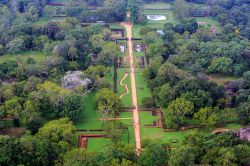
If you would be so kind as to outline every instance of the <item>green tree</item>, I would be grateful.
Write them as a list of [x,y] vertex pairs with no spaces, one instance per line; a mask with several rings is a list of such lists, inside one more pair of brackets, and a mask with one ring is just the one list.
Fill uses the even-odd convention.
[[21,53],[21,51],[23,51],[25,47],[24,46],[24,40],[20,38],[15,38],[17,39],[14,39],[7,44],[8,52],[12,54]]
[[240,104],[238,108],[237,109],[239,113],[240,118],[243,123],[246,124],[250,122],[250,99],[248,99],[248,101],[241,103]]
[[5,49],[3,45],[0,44],[0,56],[4,54],[5,53]]
[[64,166],[73,166],[71,165],[78,166],[85,165],[89,165],[93,164],[91,162],[91,154],[86,151],[87,150],[81,149],[73,149],[69,151],[63,156],[62,163],[60,163],[60,162],[55,165],[61,166],[59,165]]
[[176,149],[177,150],[172,151],[171,156],[170,154],[169,165],[172,166],[188,166],[195,165],[195,158],[194,153],[192,149],[193,148],[182,146],[181,147]]
[[174,3],[174,13],[177,18],[182,20],[183,19],[187,17],[188,16],[188,12],[189,8],[188,10],[189,7],[187,3],[183,0],[176,0]]
[[95,101],[97,110],[102,117],[116,117],[119,113],[121,106],[121,102],[119,98],[118,98],[116,94],[109,89],[103,88],[105,89],[101,89],[96,95],[96,97]]
[[65,96],[63,102],[62,108],[62,112],[59,113],[60,117],[67,117],[71,119],[72,120],[77,120],[78,118],[79,113],[84,111],[84,107],[82,97],[79,95],[75,94],[72,94]]
[[166,144],[162,144],[151,142],[143,148],[143,150],[140,155],[138,160],[138,164],[142,166],[149,166],[164,165],[168,163],[169,151],[168,152],[169,146]]
[[165,84],[160,87],[160,91],[158,92],[157,93],[158,99],[159,97],[159,102],[161,106],[166,107],[170,104],[169,103],[173,101],[175,96],[173,89],[167,82],[166,84]]
[[217,73],[228,74],[232,72],[232,66],[233,60],[232,62],[231,58],[221,57],[219,58],[214,58],[212,61],[211,66],[208,67],[207,71],[210,73]]
[[23,109],[21,113],[21,121],[25,124],[27,125],[28,122],[33,119],[38,119],[40,116],[40,112],[39,107],[37,103],[32,101],[33,100],[27,100],[23,105]]
[[14,97],[10,99],[5,102],[5,108],[8,116],[13,117],[17,120],[19,120],[20,116],[21,113],[23,109],[22,104],[23,100],[19,97]]
[[19,150],[20,150],[18,145],[18,141],[15,142],[15,138],[13,137],[6,136],[0,135],[0,152],[1,150],[0,157],[0,165],[8,165],[12,166],[17,165],[17,160],[18,160],[17,156],[19,155]]
[[126,1],[124,0],[118,0],[120,1],[114,0],[105,0],[104,2],[103,9],[105,14],[108,14],[109,17],[113,17],[118,21],[123,21],[125,19],[126,15]]
[[26,165],[39,165],[44,166],[49,165],[51,161],[49,157],[49,145],[48,140],[42,139],[29,135],[25,136],[24,136],[19,140],[20,146],[20,157],[21,155],[20,163],[22,163]]
[[143,10],[143,4],[142,0],[128,0],[127,5],[127,11],[128,11],[130,16],[129,19],[132,23],[139,24],[144,22],[145,20]]
[[56,22],[48,22],[44,27],[45,32],[46,34],[49,38],[50,39],[54,40],[56,38],[56,34],[60,31],[60,29]]
[[105,121],[104,126],[103,124],[105,135],[110,138],[111,138],[112,142],[114,142],[114,144],[116,144],[121,141],[122,135],[125,134],[126,130],[125,126],[120,121],[116,120],[112,121]]
[[169,104],[165,113],[165,118],[167,127],[172,128],[178,128],[182,125],[184,124],[184,119],[185,121],[186,116],[192,114],[194,107],[193,103],[185,99],[181,98],[177,98],[177,99],[173,101],[173,102]]
[[218,121],[219,119],[218,114],[217,116],[216,110],[217,112],[219,111],[215,108],[209,107],[204,107],[206,108],[201,108],[198,112],[194,114],[194,118],[199,120],[203,126],[208,127],[214,127]]
[[250,71],[246,71],[248,72],[243,73],[243,77],[247,84],[250,85]]
[[49,141],[50,145],[51,152],[50,153],[50,157],[51,161],[54,161],[59,156],[64,154],[73,146],[73,142],[74,138],[75,130],[73,123],[67,118],[62,118],[60,119],[51,121],[46,124],[41,128],[39,130],[37,134],[36,135],[39,139],[43,139]]

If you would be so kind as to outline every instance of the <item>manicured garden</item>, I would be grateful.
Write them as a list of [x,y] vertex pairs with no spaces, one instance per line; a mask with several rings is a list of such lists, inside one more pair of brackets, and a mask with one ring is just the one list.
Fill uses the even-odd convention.
[[138,105],[142,105],[142,102],[143,98],[148,97],[152,97],[150,89],[148,88],[144,79],[142,75],[142,74],[141,70],[140,72],[136,72],[135,75],[136,81],[137,97],[138,101]]

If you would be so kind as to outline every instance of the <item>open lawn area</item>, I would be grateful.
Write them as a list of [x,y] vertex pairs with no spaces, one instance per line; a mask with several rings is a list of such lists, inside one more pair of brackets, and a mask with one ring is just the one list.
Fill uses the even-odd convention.
[[128,126],[128,128],[127,132],[123,132],[125,133],[122,135],[122,142],[132,144],[130,145],[134,145],[135,143],[134,133],[133,122],[133,113],[131,112],[121,112],[120,117],[121,118],[131,118],[129,119],[122,119],[121,121],[127,128]]
[[[98,113],[95,110],[94,103],[96,92],[90,92],[90,93],[85,96],[84,95],[83,101],[85,105],[85,109],[84,112],[82,112],[80,116],[80,120],[75,123],[76,130],[77,129],[88,129],[86,130],[93,129],[102,129],[102,123],[99,119]],[[124,132],[122,136],[122,142],[127,143],[134,144],[134,133],[133,126],[132,113],[130,112],[123,112],[120,114],[120,118],[128,118],[126,119],[122,119],[121,121],[124,125],[128,127],[128,132]],[[90,138],[88,141],[88,146],[87,150],[92,151],[100,151],[104,149],[104,148],[112,142],[109,138]],[[103,132],[92,132],[88,131],[90,132],[78,132],[75,134],[74,143],[77,148],[78,136],[79,134],[84,133],[88,133],[95,134],[93,133],[99,134]]]
[[135,72],[136,85],[137,93],[138,105],[141,105],[142,103],[143,98],[146,97],[152,97],[150,89],[148,88],[145,81],[142,76],[142,72],[137,72],[136,74]]
[[147,125],[152,125],[153,123],[153,121],[155,121],[160,117],[156,116],[152,116],[152,115],[151,111],[140,111],[139,113],[140,119],[140,123],[142,126]]
[[227,76],[219,75],[208,75],[208,78],[209,80],[214,82],[218,84],[218,85],[222,85],[222,86],[226,84],[227,82],[237,80],[243,79],[240,77]]
[[[191,133],[195,131],[195,129],[185,131],[163,132],[164,131],[160,128],[156,128],[144,127],[141,126],[141,136],[142,140],[144,139],[148,139],[156,141],[163,143],[171,143],[171,145],[173,147],[175,147],[181,145],[182,141],[184,141],[185,137],[186,136]],[[173,141],[177,143],[172,143],[170,142]]]
[[236,131],[237,130],[238,130],[243,127],[241,124],[235,123],[231,123],[227,124],[223,127],[226,128]]
[[151,3],[145,3],[144,6],[145,9],[165,9],[169,10],[172,9],[172,5],[168,3],[160,2],[155,2]]
[[60,22],[65,20],[65,18],[53,17],[54,18],[48,17],[41,17],[38,22],[35,23],[38,25],[44,25],[49,22],[51,21],[52,22]]
[[8,54],[0,56],[0,63],[1,63],[8,60],[15,60],[22,63],[26,63],[27,58],[31,57],[35,59],[34,60],[38,63],[43,61],[42,60],[45,58],[45,54],[43,52],[37,51],[25,51],[25,52],[18,54],[12,55],[14,54]]
[[96,92],[90,92],[90,93],[85,96],[84,95],[83,101],[85,108],[84,112],[81,112],[81,114],[78,121],[75,123],[76,129],[100,129],[102,124],[100,120],[98,120],[99,118],[98,114],[95,110],[95,106],[94,104]]
[[163,29],[164,25],[164,24],[169,23],[171,23],[176,24],[177,22],[178,21],[174,18],[173,13],[173,11],[171,10],[144,10],[145,15],[162,15],[166,16],[166,20],[158,21],[147,20],[147,22],[145,24],[141,25],[134,25],[133,28],[133,32],[132,30],[133,36],[134,37],[141,37],[140,33],[139,33],[141,28],[145,27],[149,27],[157,30],[159,29]]
[[117,88],[118,90],[117,95],[120,96],[120,95],[125,93],[126,91],[124,86],[122,86],[119,84],[121,80],[124,76],[126,71],[128,72],[128,75],[124,81],[123,79],[123,83],[127,85],[129,90],[129,93],[124,96],[121,98],[122,104],[122,106],[126,107],[134,105],[132,103],[131,83],[130,78],[130,71],[127,67],[127,69],[125,68],[118,68],[118,73],[117,71],[118,75],[117,73],[118,76],[117,81]]
[[90,151],[99,151],[97,152],[104,150],[106,149],[104,148],[108,148],[107,147],[111,142],[112,141],[108,138],[89,138],[88,141],[88,145],[87,150]]
[[217,30],[217,32],[221,32],[222,30],[222,28],[219,22],[218,21],[211,17],[194,17],[197,21],[198,22],[204,22],[205,23],[205,27],[211,28],[209,27],[214,26],[215,26]]

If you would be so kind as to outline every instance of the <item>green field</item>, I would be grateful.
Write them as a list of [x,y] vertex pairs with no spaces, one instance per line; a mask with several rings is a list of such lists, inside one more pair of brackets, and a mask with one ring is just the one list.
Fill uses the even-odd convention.
[[217,83],[217,84],[222,86],[226,84],[227,82],[232,81],[243,79],[240,77],[225,76],[221,75],[208,75],[209,80],[214,82]]
[[144,27],[149,27],[155,29],[163,29],[164,25],[164,24],[169,23],[171,23],[176,24],[177,22],[178,21],[174,18],[173,13],[173,11],[171,10],[160,10],[154,9],[156,10],[144,10],[145,15],[162,15],[166,16],[166,20],[160,21],[155,21],[147,20],[147,22],[145,24],[141,25],[134,25],[133,28],[133,32],[132,30],[133,37],[141,37],[140,33],[140,29]]
[[91,92],[85,96],[84,97],[83,102],[85,106],[85,108],[84,112],[81,112],[81,114],[79,118],[80,120],[75,123],[76,128],[79,129],[98,129],[102,128],[102,124],[100,120],[98,120],[99,118],[98,113],[96,112],[94,103],[96,92]]
[[140,123],[142,126],[147,125],[152,125],[153,123],[154,120],[155,122],[158,118],[158,116],[152,116],[152,113],[149,111],[142,111],[139,113],[140,119]]
[[121,98],[122,106],[126,107],[134,105],[132,103],[131,83],[130,78],[130,73],[129,71],[131,70],[124,68],[118,68],[117,75],[118,75],[117,80],[117,91],[118,89],[117,95],[120,96],[120,95],[125,93],[126,92],[124,86],[122,86],[119,84],[121,79],[124,77],[126,71],[128,72],[128,76],[126,78],[123,82],[124,84],[128,85],[129,93]]
[[[191,133],[195,131],[195,130],[180,131],[170,132],[164,132],[161,128],[157,128],[143,127],[141,125],[141,139],[148,139],[156,141],[163,143],[170,143],[172,144],[172,147],[177,147],[175,146],[181,145],[181,143],[185,140],[185,136],[186,136]],[[177,141],[175,140],[179,141],[176,143],[172,143],[170,142],[173,141]]]
[[165,9],[169,10],[172,9],[172,5],[168,3],[160,2],[156,2],[152,3],[145,3],[144,6],[145,9]]
[[205,27],[210,28],[212,26],[216,27],[217,31],[220,32],[222,31],[222,28],[219,22],[214,19],[215,18],[209,17],[194,17],[197,21],[198,22],[205,22],[206,23]]
[[136,84],[137,94],[138,105],[141,105],[142,103],[143,98],[146,97],[152,97],[150,89],[148,88],[144,79],[143,80],[142,72],[137,72],[139,73],[135,73]]
[[[76,130],[77,129],[83,129],[87,130],[92,129],[102,129],[102,123],[99,119],[99,116],[95,109],[94,103],[96,92],[90,92],[90,93],[83,97],[83,103],[85,104],[85,108],[84,112],[81,112],[80,116],[80,120],[75,123]],[[122,119],[121,122],[126,126],[128,126],[129,137],[129,141],[128,138],[128,134],[126,131],[122,136],[122,142],[127,143],[134,144],[134,135],[133,126],[132,113],[128,112],[123,112],[120,114],[120,118],[129,118],[127,119]],[[110,139],[108,138],[90,138],[88,144],[88,150],[91,151],[99,151],[105,148],[105,147],[111,143]],[[75,136],[74,143],[75,141],[75,146],[77,146],[78,139],[78,135],[81,133],[103,133],[101,132],[77,132]]]
[[34,58],[34,59],[37,63],[42,62],[43,59],[44,61],[45,55],[43,52],[37,51],[25,51],[25,52],[18,54],[12,55],[14,54],[8,54],[0,56],[0,63],[1,63],[8,60],[15,60],[22,63],[26,63],[27,58],[31,57]]
[[87,150],[91,152],[92,150],[92,152],[95,151],[102,151],[106,149],[104,148],[108,148],[107,147],[111,142],[112,141],[108,138],[92,138],[88,139],[88,145]]

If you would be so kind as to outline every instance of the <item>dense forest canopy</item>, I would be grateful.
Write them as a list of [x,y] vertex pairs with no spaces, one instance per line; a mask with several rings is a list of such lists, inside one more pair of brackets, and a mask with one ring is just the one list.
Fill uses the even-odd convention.
[[[168,165],[172,166],[211,165],[230,165],[248,166],[250,162],[249,126],[250,120],[250,0],[81,0],[0,0],[0,153],[0,165],[57,165],[152,166]],[[141,134],[141,149],[135,150],[136,139],[134,133],[136,127],[131,110],[139,111]],[[81,134],[89,136],[85,142],[90,148],[81,149]],[[133,88],[137,90],[136,101],[138,108],[133,105]],[[164,16],[162,20],[150,20],[149,16]],[[243,137],[240,131],[247,131],[249,136]],[[136,85],[131,84],[134,73]],[[131,32],[128,30],[126,26],[131,26]],[[91,134],[99,138],[90,138]]]

